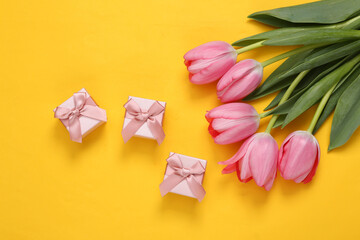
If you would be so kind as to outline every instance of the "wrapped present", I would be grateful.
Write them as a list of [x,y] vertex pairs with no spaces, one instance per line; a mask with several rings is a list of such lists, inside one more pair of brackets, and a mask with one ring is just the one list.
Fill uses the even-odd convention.
[[122,133],[123,138],[125,143],[132,137],[134,136],[146,138],[153,139],[157,140],[158,144],[161,144],[165,137],[165,134],[162,127],[163,120],[166,103],[158,101],[147,99],[134,97],[130,96],[127,102],[124,106],[126,110]]
[[71,140],[77,142],[81,143],[83,138],[99,126],[107,121],[106,111],[98,107],[98,106],[85,89],[84,88],[77,92],[71,97],[56,108],[54,110],[55,119],[56,118],[60,119],[63,124],[69,132]]
[[175,153],[171,153],[167,160],[167,164],[163,182],[160,185],[160,191],[162,196],[163,196],[170,192],[198,199],[198,201],[202,201],[206,193],[202,185],[207,163],[207,161],[205,160],[191,157]]

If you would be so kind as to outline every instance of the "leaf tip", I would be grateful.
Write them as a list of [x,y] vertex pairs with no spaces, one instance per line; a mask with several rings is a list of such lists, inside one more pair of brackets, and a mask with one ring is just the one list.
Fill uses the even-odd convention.
[[282,125],[281,124],[281,129],[284,129],[286,125],[291,121],[287,120],[289,119],[288,116],[289,115],[287,115]]
[[248,18],[255,19],[256,21],[256,17],[257,17],[263,13],[263,11],[258,11],[260,12],[251,13],[253,14],[248,15]]
[[264,107],[263,111],[267,111],[275,107],[270,104],[265,108]]
[[253,18],[256,14],[257,13],[253,13],[249,15],[248,14],[247,18]]

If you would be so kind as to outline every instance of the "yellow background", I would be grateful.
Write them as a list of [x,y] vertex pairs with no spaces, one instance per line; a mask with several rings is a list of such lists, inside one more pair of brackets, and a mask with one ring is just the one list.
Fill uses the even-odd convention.
[[[303,0],[253,0],[249,1],[227,0],[218,1],[170,0],[133,1],[99,0],[64,0],[60,1],[38,0],[0,0],[0,107],[1,111],[0,130],[0,240],[129,239],[359,239],[360,189],[359,130],[345,146],[327,154],[331,121],[327,121],[316,136],[321,145],[322,155],[317,173],[310,184],[296,184],[278,177],[271,192],[267,192],[252,182],[245,184],[238,182],[235,174],[221,175],[221,166],[216,162],[230,158],[241,144],[223,146],[214,144],[207,131],[207,123],[204,117],[205,111],[221,104],[216,97],[215,84],[197,86],[189,83],[182,56],[190,49],[205,42],[215,40],[233,41],[271,28],[246,20],[248,14],[257,11],[307,2]],[[172,194],[161,198],[158,186],[162,180],[167,158],[170,151],[209,160],[204,183],[207,194],[203,202]],[[160,100],[168,102],[165,116],[164,129],[167,135],[161,147],[154,141],[142,139],[131,139],[127,144],[123,143],[121,135],[124,113],[123,105],[129,95]],[[84,86],[101,107],[107,110],[108,122],[86,137],[83,144],[71,142],[67,132],[58,119],[53,118],[53,109]],[[291,131],[307,128],[314,110],[313,109],[282,131],[276,129],[273,133],[279,144]],[[271,47],[242,55],[238,59],[251,57],[262,61],[287,49]],[[260,112],[269,102],[273,96],[252,103]],[[279,64],[275,64],[264,71],[266,76]],[[260,131],[264,130],[269,119],[261,121]]]

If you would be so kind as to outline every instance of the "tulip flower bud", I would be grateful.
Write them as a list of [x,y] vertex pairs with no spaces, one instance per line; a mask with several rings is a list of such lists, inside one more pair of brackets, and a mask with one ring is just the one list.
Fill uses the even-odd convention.
[[283,178],[288,180],[292,180],[299,184],[301,182],[306,183],[310,182],[315,174],[318,164],[320,156],[320,150],[319,145],[315,137],[310,133],[306,131],[295,131],[288,136],[284,141],[280,149],[279,155],[278,166],[280,172]]
[[219,164],[228,165],[221,171],[225,174],[230,173],[236,171],[238,178],[241,182],[248,182],[253,178],[258,186],[263,187],[267,190],[270,190],[273,184],[274,180],[276,176],[277,167],[278,151],[278,146],[274,138],[268,133],[256,133],[251,137],[246,140],[239,150],[233,157],[228,160],[223,162],[219,162]]
[[204,84],[209,83],[215,81],[219,79],[236,63],[237,57],[237,53],[235,49],[229,44],[225,42],[221,41],[213,41],[201,45],[187,52],[184,56],[185,61],[184,62],[189,72],[189,78],[192,83],[197,84]]
[[250,136],[256,132],[259,126],[260,117],[256,110],[252,106],[248,104],[242,103],[229,103],[217,107],[213,109],[206,113],[205,117],[209,123],[209,132],[212,136],[216,144],[228,144],[240,141]]
[[235,64],[220,80],[217,85],[217,94],[219,99],[224,103],[229,102],[240,100],[242,99],[255,90],[262,80],[263,68],[261,64],[255,60],[251,59],[246,59]]

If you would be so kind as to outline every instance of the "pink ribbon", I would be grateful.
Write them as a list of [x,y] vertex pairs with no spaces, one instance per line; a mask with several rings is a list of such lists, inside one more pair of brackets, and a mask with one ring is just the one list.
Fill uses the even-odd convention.
[[107,121],[106,114],[106,110],[102,109],[97,106],[91,105],[91,101],[90,97],[86,97],[86,93],[82,92],[76,92],[73,96],[75,107],[71,109],[63,107],[56,107],[54,117],[63,120],[67,120],[67,124],[64,124],[69,127],[69,131],[71,140],[77,142],[81,143],[82,141],[81,127],[79,119],[80,116],[84,116],[101,121]]
[[122,130],[122,135],[125,143],[135,134],[142,125],[146,122],[148,127],[156,140],[157,140],[158,144],[161,144],[165,137],[165,134],[162,128],[162,126],[159,122],[155,117],[163,112],[165,108],[157,101],[152,104],[148,111],[143,111],[137,103],[131,98],[124,106],[127,112],[127,116],[126,117],[131,119],[127,126]]
[[191,191],[195,196],[199,202],[203,199],[206,193],[201,183],[200,184],[194,176],[204,174],[205,169],[198,160],[194,165],[189,168],[184,168],[182,161],[178,155],[174,154],[167,159],[168,165],[175,171],[165,179],[160,185],[160,191],[162,196],[166,195],[170,191],[181,182],[186,179],[188,185]]

